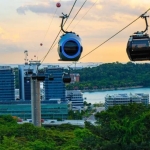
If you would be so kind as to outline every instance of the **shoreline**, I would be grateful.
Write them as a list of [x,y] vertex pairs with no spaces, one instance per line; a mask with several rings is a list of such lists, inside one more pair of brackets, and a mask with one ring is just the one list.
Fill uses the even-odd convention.
[[130,87],[123,87],[113,88],[109,88],[95,89],[90,89],[82,90],[80,91],[84,93],[85,92],[95,92],[108,91],[122,90],[130,89],[143,88],[145,87],[142,86],[134,86]]

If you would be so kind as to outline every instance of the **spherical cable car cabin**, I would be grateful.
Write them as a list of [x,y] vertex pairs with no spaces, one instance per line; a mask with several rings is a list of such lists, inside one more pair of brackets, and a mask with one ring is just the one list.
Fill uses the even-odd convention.
[[70,73],[64,73],[62,77],[64,83],[70,83],[71,81]]
[[37,80],[40,81],[44,81],[45,79],[45,77],[44,70],[39,70],[37,74]]
[[70,70],[70,66],[69,69],[68,73],[64,72],[62,76],[63,82],[66,83],[70,83],[71,81]]
[[32,80],[36,80],[37,78],[36,74],[34,72],[31,77],[32,77]]
[[33,72],[33,70],[32,69],[28,69],[28,70],[27,74],[31,75]]
[[45,79],[45,75],[43,74],[38,73],[37,76],[37,80],[40,81],[44,81]]
[[51,73],[48,77],[48,78],[50,81],[54,80],[54,78],[52,74]]
[[79,36],[80,35],[75,34],[74,32],[70,32],[64,31],[63,26],[64,22],[63,24],[64,19],[68,17],[69,16],[62,14],[65,16],[61,16],[62,20],[61,26],[61,30],[66,34],[63,34],[60,38],[59,42],[58,43],[58,52],[60,59],[60,61],[75,61],[79,60],[80,57],[83,49],[82,47],[81,40]]
[[79,60],[80,56],[81,56],[82,50],[81,40],[79,36],[74,33],[70,33],[72,32],[68,33],[64,34],[66,35],[61,36],[61,37],[58,44],[58,52],[60,59],[60,60],[65,61],[75,61]]

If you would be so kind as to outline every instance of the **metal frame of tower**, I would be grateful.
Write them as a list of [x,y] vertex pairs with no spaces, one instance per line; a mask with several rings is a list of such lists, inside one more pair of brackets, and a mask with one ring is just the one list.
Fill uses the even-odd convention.
[[[29,61],[29,67],[30,66],[32,66],[33,70],[32,74],[30,71],[30,73],[28,72],[29,70],[27,72],[25,76],[30,78],[31,84],[31,108],[32,118],[32,122],[35,126],[39,126],[40,128],[41,124],[41,108],[40,93],[40,82],[37,77],[38,69],[38,68],[41,64],[40,61]],[[28,63],[25,62],[25,64],[28,64]]]
[[[28,63],[28,58],[27,60],[28,52],[28,51],[23,52],[25,53],[25,65],[29,65],[29,67],[27,70],[27,73],[26,71],[25,76],[30,78],[31,86],[31,105],[32,119],[32,123],[36,126],[40,127],[41,125],[41,108],[40,91],[40,81],[44,81],[45,80],[45,76],[44,72],[39,71],[38,69],[41,64],[41,62],[39,61],[32,61],[34,60],[29,61],[29,64]],[[70,74],[70,70],[68,74],[63,74],[62,79],[63,77],[63,82],[66,83],[70,83],[71,79]],[[49,80],[53,80],[53,76],[50,74],[48,77]],[[31,66],[32,69],[30,69]]]

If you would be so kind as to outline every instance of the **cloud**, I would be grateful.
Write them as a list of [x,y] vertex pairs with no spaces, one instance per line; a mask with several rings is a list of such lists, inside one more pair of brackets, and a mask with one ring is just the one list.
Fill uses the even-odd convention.
[[[20,52],[22,48],[21,47],[16,45],[17,44],[10,43],[8,44],[0,43],[1,47],[0,52],[1,54],[5,53],[9,53],[11,56],[11,52],[12,53]],[[23,50],[22,51],[23,53]]]
[[[114,20],[115,21],[117,20],[116,15],[119,14],[123,16],[125,15],[136,16],[137,16],[144,12],[142,11],[146,11],[145,8],[146,8],[145,4],[147,4],[147,0],[143,0],[142,4],[141,5],[141,0],[131,0],[131,2],[124,0],[119,0],[121,1],[115,0],[90,0],[92,1],[87,1],[77,17],[77,18],[81,18],[88,9],[96,2],[94,9],[91,10],[87,15],[86,20],[97,20],[106,21],[110,22]],[[27,11],[30,11],[37,14],[52,14],[55,12],[56,6],[56,2],[48,1],[47,2],[27,5],[22,6],[16,9],[19,14],[23,14],[25,15]],[[61,6],[58,10],[65,13],[69,13],[70,9],[72,6],[74,2],[75,1],[70,1],[64,0],[61,2]],[[83,3],[85,1],[80,1],[82,0],[78,1],[77,2],[71,15],[70,18],[74,18],[73,17],[79,9]]]
[[21,14],[25,15],[26,13],[26,11],[30,11],[36,13],[46,13],[50,14],[54,12],[52,10],[54,9],[51,9],[51,5],[39,4],[35,4],[37,5],[28,5],[22,6],[18,8],[17,7],[17,11],[20,15]]
[[[43,3],[41,1],[41,3],[26,5],[22,6],[18,8],[17,7],[17,11],[19,14],[23,14],[25,15],[27,11],[30,11],[34,13],[41,14],[53,14],[55,9],[57,8],[56,5],[56,1],[55,3],[53,2],[49,2],[45,3],[47,2]],[[63,3],[60,8],[57,9],[61,9],[62,12],[68,12],[70,9],[73,3],[73,1],[65,1],[61,2]],[[77,5],[76,5],[77,7],[79,6]]]
[[92,12],[88,19],[93,19],[91,18],[98,20],[107,22],[111,22],[115,21],[115,23],[118,19],[118,16],[120,16],[119,21],[120,19],[120,21],[124,19],[123,17],[126,16],[138,16],[145,12],[146,10],[146,8],[144,2],[142,5],[141,2],[138,0],[136,0],[136,3],[132,2],[131,4],[129,1],[121,0],[120,1],[116,0],[100,0],[99,3],[96,4],[96,9],[92,10]]

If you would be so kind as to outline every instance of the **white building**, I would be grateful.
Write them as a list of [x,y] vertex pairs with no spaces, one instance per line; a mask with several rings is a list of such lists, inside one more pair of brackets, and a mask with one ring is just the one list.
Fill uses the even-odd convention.
[[82,110],[83,108],[83,95],[80,90],[66,90],[66,98],[70,103],[71,101],[72,106],[72,110]]
[[20,99],[19,94],[19,89],[15,89],[15,100],[19,100]]
[[139,93],[137,93],[135,94],[141,96],[141,102],[146,105],[150,104],[149,103],[149,94]]
[[109,95],[107,94],[105,98],[105,109],[108,109],[108,107],[116,105],[122,105],[122,104],[126,105],[130,103],[142,103],[146,105],[149,104],[149,94],[139,93],[131,94],[131,92],[128,96],[128,94],[119,94]]

